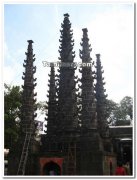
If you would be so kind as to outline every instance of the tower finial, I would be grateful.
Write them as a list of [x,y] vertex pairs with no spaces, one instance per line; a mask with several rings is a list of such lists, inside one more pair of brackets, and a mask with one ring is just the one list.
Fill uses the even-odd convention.
[[31,44],[34,43],[33,40],[28,40],[27,42]]
[[63,17],[69,17],[69,14],[67,13],[63,15],[65,16]]
[[50,64],[50,67],[54,67],[54,63],[52,61]]
[[82,29],[83,33],[86,32],[88,32],[88,29],[86,28],[84,28]]
[[100,59],[100,54],[96,54],[97,59]]

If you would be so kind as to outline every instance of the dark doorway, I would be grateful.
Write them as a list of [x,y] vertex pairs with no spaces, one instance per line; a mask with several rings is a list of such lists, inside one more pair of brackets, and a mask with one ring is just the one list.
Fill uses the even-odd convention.
[[126,161],[131,161],[132,157],[132,153],[131,148],[130,146],[124,146],[123,149],[123,159]]
[[132,175],[132,146],[126,145],[123,147],[123,161],[126,162],[124,163],[129,162],[130,166],[130,170]]
[[44,166],[43,170],[43,174],[46,175],[56,176],[57,175],[61,175],[61,170],[60,166],[56,163],[55,163],[52,161],[48,163]]

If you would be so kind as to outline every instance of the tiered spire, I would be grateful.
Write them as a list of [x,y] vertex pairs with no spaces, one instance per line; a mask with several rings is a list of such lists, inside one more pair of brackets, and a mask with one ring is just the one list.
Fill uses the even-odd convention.
[[23,65],[25,68],[25,73],[22,74],[25,75],[21,78],[24,80],[23,90],[22,99],[21,118],[21,127],[24,132],[30,127],[30,125],[34,124],[34,120],[37,115],[35,112],[36,110],[36,104],[35,106],[36,99],[34,99],[34,96],[38,95],[36,94],[38,93],[34,93],[34,89],[36,85],[35,80],[36,82],[36,77],[34,80],[34,74],[36,71],[36,66],[33,66],[33,62],[35,61],[35,54],[33,54],[33,50],[32,45],[33,41],[32,40],[28,40],[28,49],[27,53],[25,53],[27,57],[25,61],[24,59],[24,63]]
[[98,127],[100,131],[100,133],[102,136],[106,136],[108,131],[107,132],[108,126],[107,120],[106,117],[107,119],[106,104],[106,99],[107,95],[105,95],[106,90],[104,88],[105,83],[103,82],[104,78],[103,79],[102,74],[105,72],[102,69],[100,58],[100,54],[96,54],[97,61],[96,62],[96,82],[97,80],[95,87],[96,91],[97,107],[97,113]]
[[93,129],[91,128],[96,128],[96,103],[94,91],[94,83],[93,85],[94,79],[94,72],[92,71],[93,61],[92,63],[92,58],[90,57],[90,53],[92,49],[90,47],[92,46],[89,44],[89,40],[87,32],[88,32],[87,28],[84,28],[83,31],[83,36],[81,46],[82,46],[82,50],[80,50],[80,57],[82,60],[82,69],[79,71],[82,73],[82,77],[80,81],[81,81],[82,85],[80,86],[79,86],[82,90],[81,94],[82,104],[81,116],[80,118],[82,122],[82,127],[84,128]]
[[71,28],[71,24],[69,20],[69,16],[68,14],[64,14],[64,20],[62,26],[61,24],[62,30],[60,31],[61,33],[60,40],[59,40],[61,44],[59,48],[60,48],[59,52],[60,54],[61,66],[58,71],[59,71],[58,82],[58,112],[57,116],[58,120],[58,126],[59,131],[63,131],[61,130],[67,131],[71,130],[77,127],[78,126],[77,109],[77,104],[76,89],[75,87],[76,83],[75,79],[77,78],[73,75],[75,74],[75,70],[74,66],[72,66],[73,61],[75,56],[75,52],[73,51],[74,41],[72,38],[73,34]]
[[60,62],[72,63],[75,57],[75,52],[73,51],[74,41],[72,38],[73,34],[73,31],[71,29],[71,24],[69,20],[69,14],[64,14],[64,20],[62,25],[61,23],[62,30],[60,30],[61,34],[59,42],[60,42],[60,47],[58,48],[60,48],[59,52],[60,54],[60,58],[58,58],[62,61]]
[[49,96],[48,94],[49,99],[47,105],[48,103],[48,111],[46,121],[47,119],[47,132],[48,136],[50,133],[51,135],[55,134],[56,128],[56,121],[57,107],[56,92],[55,79],[55,75],[54,64],[52,63],[50,65],[51,67],[51,71],[49,76],[50,78],[48,86],[49,86]]

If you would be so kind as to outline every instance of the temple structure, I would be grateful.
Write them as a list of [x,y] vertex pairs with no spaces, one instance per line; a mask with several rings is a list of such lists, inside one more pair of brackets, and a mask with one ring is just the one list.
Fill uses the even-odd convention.
[[[49,86],[47,108],[47,112],[45,120],[47,122],[45,134],[42,134],[40,144],[36,145],[34,136],[36,127],[34,121],[36,116],[35,111],[36,109],[34,97],[35,96],[34,89],[36,80],[33,76],[37,69],[32,65],[35,60],[32,47],[33,40],[29,40],[28,51],[26,54],[27,58],[24,65],[25,71],[23,78],[24,82],[21,115],[21,128],[19,140],[16,146],[18,146],[18,152],[11,150],[9,158],[9,166],[8,175],[16,175],[24,145],[26,139],[25,138],[29,128],[31,127],[31,132],[30,141],[26,165],[25,166],[25,175],[45,175],[92,176],[113,175],[116,167],[116,154],[119,150],[115,148],[117,141],[116,142],[113,137],[115,133],[111,127],[111,133],[107,123],[106,102],[107,95],[105,93],[103,73],[101,63],[100,54],[96,54],[96,69],[94,72],[94,63],[90,55],[92,50],[89,41],[87,28],[82,29],[83,35],[81,44],[80,57],[82,63],[83,63],[80,69],[81,79],[77,79],[75,75],[76,67],[73,66],[75,56],[75,52],[73,50],[74,45],[73,34],[69,18],[69,14],[64,14],[64,20],[61,26],[61,30],[59,53],[60,66],[58,69],[58,74],[55,73],[54,63],[50,64]],[[78,90],[76,87],[77,83],[79,86]],[[113,145],[115,146],[113,152]],[[12,168],[13,164],[15,168]]]
[[[59,49],[61,65],[58,71],[60,75],[56,75],[57,78],[55,82],[55,77],[53,67],[51,67],[51,71],[49,88],[49,95],[47,125],[47,134],[42,136],[42,147],[41,151],[43,154],[41,158],[40,157],[41,174],[45,175],[54,172],[55,174],[70,175],[95,175],[110,174],[109,162],[106,166],[106,159],[112,158],[114,166],[115,168],[115,157],[112,151],[107,152],[104,145],[104,136],[102,136],[104,128],[106,125],[106,118],[100,116],[101,112],[105,114],[105,109],[99,109],[103,104],[105,100],[106,96],[104,94],[103,83],[99,76],[103,77],[102,76],[100,68],[97,63],[97,68],[96,77],[93,68],[94,64],[90,55],[91,50],[88,37],[88,32],[87,28],[83,29],[83,36],[81,45],[83,50],[80,50],[80,56],[82,63],[86,65],[81,67],[82,78],[79,80],[81,84],[79,87],[80,89],[76,89],[76,83],[78,82],[75,76],[75,67],[71,65],[74,61],[75,53],[73,50],[74,41],[72,38],[73,34],[71,28],[71,24],[69,20],[69,15],[65,13],[63,24],[60,26],[62,27],[60,41],[60,51]],[[97,81],[96,86],[96,94],[94,85],[95,77]],[[96,97],[99,92],[102,99],[100,100],[100,96]],[[81,95],[76,94],[78,90],[79,90]],[[78,104],[78,99],[80,99],[80,104]],[[51,108],[51,103],[55,106]],[[99,101],[97,104],[97,99]],[[99,123],[101,126],[100,128]]]

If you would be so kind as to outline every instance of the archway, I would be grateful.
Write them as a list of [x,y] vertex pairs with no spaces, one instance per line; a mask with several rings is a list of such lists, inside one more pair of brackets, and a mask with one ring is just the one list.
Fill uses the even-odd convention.
[[43,168],[43,174],[46,175],[51,175],[52,176],[57,175],[61,175],[61,170],[60,166],[56,163],[52,161],[51,161],[47,163],[46,163],[44,167]]

